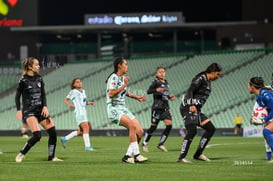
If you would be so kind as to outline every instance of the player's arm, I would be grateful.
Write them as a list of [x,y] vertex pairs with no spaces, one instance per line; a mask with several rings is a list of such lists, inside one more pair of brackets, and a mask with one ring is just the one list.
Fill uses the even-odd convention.
[[137,100],[141,102],[145,102],[146,101],[146,97],[144,96],[138,96],[128,91],[126,92],[126,96]]
[[65,104],[68,104],[66,105],[70,108],[74,108],[74,105],[70,103],[70,100],[67,96],[64,100]]
[[120,88],[114,89],[118,86],[117,85],[118,82],[112,79],[110,83],[110,87],[108,92],[108,96],[111,98],[115,97],[116,96],[121,92],[128,86],[128,82],[130,79],[129,77],[125,77],[124,79],[124,83]]
[[20,100],[22,93],[23,87],[23,83],[24,82],[20,81],[16,91],[15,99],[16,109],[17,107],[16,119],[18,120],[22,120],[22,114]]
[[46,95],[45,91],[44,84],[43,80],[41,80],[41,98],[43,107],[42,110],[41,115],[45,116],[43,117],[47,117],[49,116],[49,112],[47,106],[47,102]]
[[189,104],[190,108],[189,106],[189,111],[192,112],[196,112],[197,110],[196,106],[195,106],[193,101],[194,93],[195,91],[199,89],[199,88],[202,84],[204,80],[200,77],[196,77],[198,78],[194,78],[188,90],[187,91],[186,96],[185,96],[187,104]]
[[147,91],[147,94],[152,94],[157,92],[157,81],[155,80],[153,80]]
[[270,111],[264,119],[265,122],[267,122],[271,119],[273,118],[273,94],[271,94],[265,93],[264,96],[264,101],[267,107]]

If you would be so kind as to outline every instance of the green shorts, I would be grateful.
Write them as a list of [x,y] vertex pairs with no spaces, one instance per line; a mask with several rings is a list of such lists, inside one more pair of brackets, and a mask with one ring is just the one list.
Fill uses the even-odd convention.
[[79,125],[83,122],[87,122],[88,121],[87,114],[85,113],[81,113],[83,114],[75,114],[77,125]]
[[119,125],[120,123],[120,119],[123,114],[125,114],[131,118],[132,119],[136,118],[135,117],[126,107],[122,105],[118,105],[114,107],[110,104],[108,104],[107,107],[107,111],[108,117],[112,123],[114,123]]

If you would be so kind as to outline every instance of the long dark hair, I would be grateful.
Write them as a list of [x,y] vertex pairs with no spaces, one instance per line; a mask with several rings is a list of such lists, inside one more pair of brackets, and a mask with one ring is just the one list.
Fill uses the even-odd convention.
[[206,73],[217,72],[221,72],[222,71],[222,67],[217,63],[213,63],[209,65],[205,71]]
[[222,67],[217,63],[213,63],[211,64],[207,67],[205,71],[200,72],[197,76],[202,74],[216,72],[221,72],[222,71]]
[[107,78],[105,82],[106,84],[109,78],[113,73],[117,73],[118,69],[118,65],[120,64],[121,65],[124,61],[125,59],[122,57],[118,57],[114,59],[113,64],[114,70]]
[[252,77],[249,82],[250,85],[255,87],[256,89],[263,88],[271,91],[272,93],[272,90],[271,89],[264,86],[264,81],[263,77],[258,77],[260,76],[256,77]]

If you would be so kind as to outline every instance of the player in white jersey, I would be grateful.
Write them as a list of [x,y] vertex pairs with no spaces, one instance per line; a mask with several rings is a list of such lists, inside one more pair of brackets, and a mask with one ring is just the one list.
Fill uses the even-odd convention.
[[[80,128],[77,130],[73,131],[64,137],[61,137],[61,141],[64,148],[66,148],[67,141],[68,141],[75,137],[79,135],[83,135],[83,138],[86,152],[87,151],[92,151],[96,150],[91,146],[89,135],[89,132],[91,128],[91,124],[88,121],[86,109],[86,105],[94,105],[94,102],[87,101],[87,97],[84,89],[82,89],[82,83],[80,78],[76,78],[72,80],[71,86],[71,90],[67,96],[64,100],[64,101],[68,106],[70,108],[74,108],[74,111],[77,124]],[[73,103],[72,105],[70,102],[71,100]]]
[[[145,102],[145,96],[139,96],[135,95],[127,90],[129,78],[124,76],[128,71],[127,60],[119,57],[115,59],[113,65],[115,70],[109,76],[106,81],[107,86],[106,90],[107,104],[107,112],[109,120],[112,122],[127,128],[129,132],[129,136],[130,144],[128,148],[126,153],[122,159],[123,162],[128,163],[143,162],[149,159],[140,154],[139,147],[138,143],[142,137],[144,131],[139,122],[131,112],[126,106],[125,101],[125,96],[133,98],[141,102]],[[134,156],[134,158],[131,157]]]

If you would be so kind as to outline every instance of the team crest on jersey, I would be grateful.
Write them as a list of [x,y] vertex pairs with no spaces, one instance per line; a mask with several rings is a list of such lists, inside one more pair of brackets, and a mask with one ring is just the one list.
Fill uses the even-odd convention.
[[41,83],[39,82],[37,83],[38,87],[41,87]]

